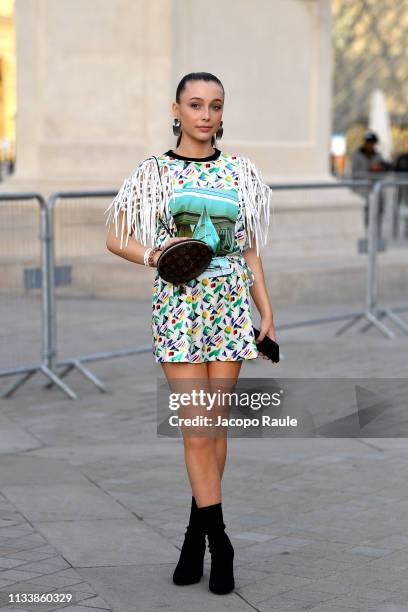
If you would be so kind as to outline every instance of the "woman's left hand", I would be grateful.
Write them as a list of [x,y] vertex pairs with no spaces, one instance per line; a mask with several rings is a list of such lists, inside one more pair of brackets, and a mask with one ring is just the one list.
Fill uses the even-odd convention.
[[[255,341],[257,344],[263,340],[266,335],[277,343],[276,337],[276,333],[274,323],[269,319],[271,318],[265,319],[267,318],[261,318],[260,329],[259,328],[260,333]],[[263,359],[271,360],[260,351],[259,352]]]

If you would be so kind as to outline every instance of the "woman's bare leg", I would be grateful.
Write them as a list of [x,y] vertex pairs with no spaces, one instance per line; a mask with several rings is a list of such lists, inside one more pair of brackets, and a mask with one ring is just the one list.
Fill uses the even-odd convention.
[[[232,381],[236,381],[239,375],[242,363],[242,361],[229,362],[211,361],[208,364],[208,375],[210,381],[219,378],[228,379]],[[217,459],[217,463],[220,471],[220,478],[222,479],[226,461],[227,453],[227,437],[219,436],[215,438],[215,450]]]
[[[190,483],[198,507],[213,505],[221,502],[221,481],[226,459],[227,444],[226,437],[200,436],[194,436],[190,434],[185,435],[184,428],[183,433],[185,462]],[[224,378],[235,380],[238,376],[242,362],[207,362],[194,364],[179,362],[180,363],[162,362],[162,366],[172,391],[181,391],[186,392],[187,379],[192,379],[192,388],[197,388],[197,383],[200,379],[204,381],[206,390],[208,390],[209,376],[213,379]],[[177,385],[177,380],[182,380],[182,385],[178,390]]]
[[[195,436],[181,428],[183,434],[185,462],[192,492],[199,507],[219,503],[221,496],[220,475],[215,448],[215,438],[207,436]],[[172,392],[188,392],[188,380],[192,379],[191,389],[197,389],[199,382],[203,380],[203,389],[208,390],[208,374],[206,362],[194,364],[179,362],[162,362],[162,366],[169,383]],[[196,409],[191,406],[191,412],[197,413]],[[183,416],[187,414],[189,407],[187,407]],[[178,380],[182,383],[178,386]]]

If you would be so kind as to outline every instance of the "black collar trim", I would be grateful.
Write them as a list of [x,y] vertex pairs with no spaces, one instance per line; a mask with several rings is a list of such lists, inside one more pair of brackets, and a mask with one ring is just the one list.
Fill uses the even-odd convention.
[[212,161],[218,159],[222,151],[216,148],[215,147],[215,151],[209,156],[202,158],[193,157],[189,157],[183,156],[175,152],[171,149],[165,152],[164,154],[170,157],[184,161],[192,161],[203,162]]

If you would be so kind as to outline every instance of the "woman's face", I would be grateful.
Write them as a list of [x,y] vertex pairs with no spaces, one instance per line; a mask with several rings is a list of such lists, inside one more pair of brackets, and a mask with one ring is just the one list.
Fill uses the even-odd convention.
[[173,102],[173,110],[174,116],[180,119],[183,135],[187,135],[191,138],[201,142],[211,141],[212,137],[218,129],[222,118],[224,99],[223,89],[220,85],[213,81],[208,81],[198,80],[196,81],[188,81],[180,96],[180,104]]

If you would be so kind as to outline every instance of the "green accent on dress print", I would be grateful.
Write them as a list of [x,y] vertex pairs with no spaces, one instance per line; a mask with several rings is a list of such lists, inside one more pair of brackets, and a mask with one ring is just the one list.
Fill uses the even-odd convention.
[[211,217],[207,214],[206,204],[204,203],[202,212],[192,235],[194,239],[202,240],[208,244],[215,254],[220,242],[220,238],[214,225],[212,222]]
[[236,190],[204,188],[188,188],[186,184],[183,189],[175,189],[174,194],[175,198],[170,198],[170,207],[172,215],[174,216],[187,211],[198,216],[201,214],[204,200],[208,212],[211,216],[218,217],[224,217],[235,222],[237,218],[239,205],[238,194]]
[[189,237],[196,236],[195,232],[204,209],[206,209],[219,240],[213,235],[210,241],[215,254],[220,255],[231,253],[235,250],[235,226],[239,210],[239,198],[237,190],[208,188],[193,188],[185,186],[174,190],[174,195],[169,202],[170,210],[177,228],[177,236],[185,236]]

